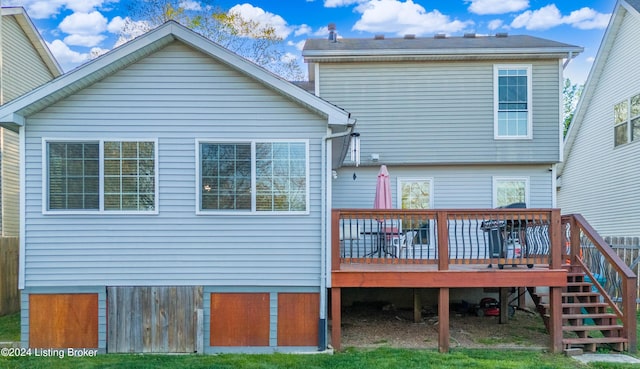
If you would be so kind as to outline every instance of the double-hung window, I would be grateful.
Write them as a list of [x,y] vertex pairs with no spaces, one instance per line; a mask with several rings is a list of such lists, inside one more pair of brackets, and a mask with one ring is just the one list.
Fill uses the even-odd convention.
[[45,194],[45,212],[86,212],[157,213],[157,162],[155,141],[119,141],[103,140],[69,141],[45,140],[46,185]]
[[615,105],[614,106],[614,146],[618,146],[624,144],[640,139],[640,93]]
[[499,139],[528,139],[532,138],[532,122],[531,65],[494,65],[494,138]]
[[306,213],[308,209],[308,145],[306,141],[243,141],[232,142],[198,141],[198,164],[199,176],[198,197],[199,201],[197,212],[201,214],[212,213],[270,213]]
[[493,207],[501,207],[516,203],[522,203],[529,204],[529,178],[525,177],[493,177]]

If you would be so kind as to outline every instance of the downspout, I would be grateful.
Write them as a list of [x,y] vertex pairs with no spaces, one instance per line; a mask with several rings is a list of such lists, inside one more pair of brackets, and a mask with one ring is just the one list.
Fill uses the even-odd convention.
[[331,158],[327,149],[327,141],[337,138],[350,135],[355,129],[356,120],[354,119],[349,127],[348,131],[334,134],[329,134],[323,137],[321,141],[321,153],[322,157],[321,164],[321,169],[322,173],[321,178],[321,267],[320,294],[320,301],[319,334],[318,347],[319,351],[324,351],[327,347],[327,320],[326,316],[327,290],[327,278],[331,265],[327,262],[328,256],[327,240],[331,238],[331,229],[328,225],[331,221],[331,212],[327,211],[331,204],[331,197],[327,187],[331,169],[328,163]]
[[573,51],[569,51],[567,59],[563,64],[563,70],[565,69],[570,62],[574,57],[573,55]]

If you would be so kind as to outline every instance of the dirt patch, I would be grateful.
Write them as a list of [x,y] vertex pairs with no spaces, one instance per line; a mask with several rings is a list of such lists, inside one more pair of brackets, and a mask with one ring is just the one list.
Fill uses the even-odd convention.
[[[438,317],[434,311],[423,310],[422,319],[418,324],[413,322],[413,310],[396,309],[391,305],[362,304],[342,309],[342,347],[374,348],[379,347],[414,348],[438,348]],[[550,338],[545,328],[541,317],[536,313],[518,310],[507,324],[499,324],[498,317],[485,316],[481,317],[472,314],[451,312],[450,319],[450,348],[496,348],[543,349],[548,347]]]

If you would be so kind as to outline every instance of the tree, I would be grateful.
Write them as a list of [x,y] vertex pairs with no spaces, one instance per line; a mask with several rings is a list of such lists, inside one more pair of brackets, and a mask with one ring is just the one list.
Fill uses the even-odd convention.
[[189,2],[182,0],[146,0],[130,2],[128,8],[130,16],[125,19],[125,23],[120,35],[122,39],[130,39],[142,32],[134,32],[138,30],[145,32],[158,26],[169,20],[175,21],[191,29],[205,37],[286,79],[293,81],[303,80],[304,74],[296,59],[288,56],[284,49],[284,39],[277,35],[275,28],[271,25],[264,25],[257,21],[244,18],[240,13],[227,11],[214,4],[214,0],[204,0],[200,2]]
[[576,107],[584,87],[583,85],[572,84],[570,79],[566,78],[564,82],[563,89],[563,120],[564,122],[563,137],[565,137],[567,133],[575,112]]

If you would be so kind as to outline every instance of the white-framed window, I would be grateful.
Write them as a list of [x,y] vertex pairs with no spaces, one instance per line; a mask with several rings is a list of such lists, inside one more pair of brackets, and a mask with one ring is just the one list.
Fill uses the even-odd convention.
[[532,139],[532,84],[531,82],[532,66],[528,64],[511,64],[507,65],[494,65],[494,139]]
[[197,195],[198,201],[196,210],[197,214],[271,213],[304,214],[308,213],[309,182],[308,140],[264,140],[242,141],[196,140],[198,177]]
[[529,206],[529,177],[493,177],[493,207],[501,207],[516,203],[524,203]]
[[614,105],[614,146],[622,145],[640,139],[640,94],[639,94]]
[[43,161],[44,165],[43,176],[44,189],[43,213],[50,213],[128,213],[137,214],[146,213],[157,214],[157,206],[158,180],[156,140],[71,140],[43,139]]
[[399,177],[397,181],[398,185],[398,199],[397,203],[399,204],[401,209],[429,209],[433,208],[433,178],[405,178]]

